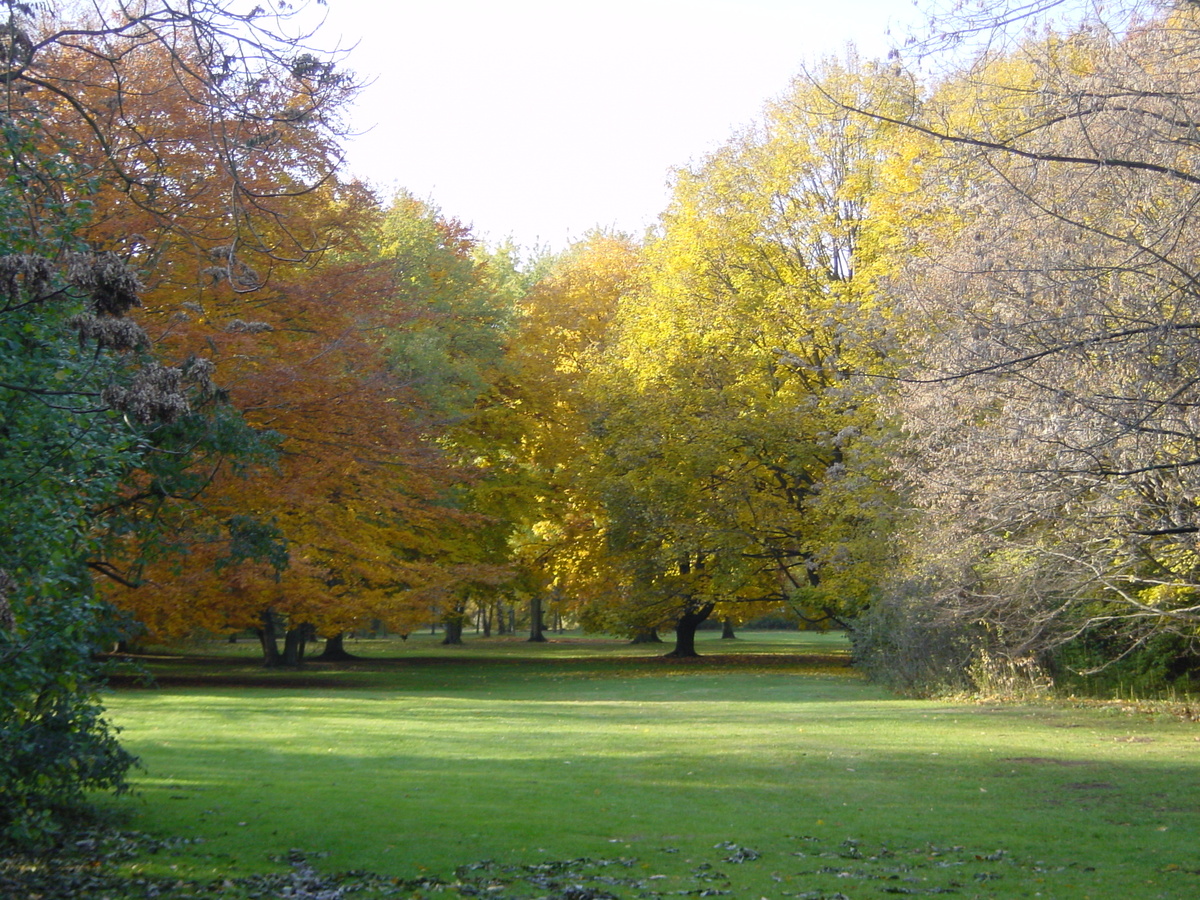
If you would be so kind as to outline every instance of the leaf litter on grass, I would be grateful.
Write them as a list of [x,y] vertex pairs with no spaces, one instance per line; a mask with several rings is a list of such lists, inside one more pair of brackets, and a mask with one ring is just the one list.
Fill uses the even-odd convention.
[[[567,900],[667,900],[674,897],[720,897],[743,894],[738,879],[719,869],[717,864],[761,864],[770,857],[730,840],[711,848],[725,856],[693,864],[688,872],[661,873],[652,861],[634,857],[590,858],[521,863],[484,860],[459,866],[448,881],[434,877],[402,879],[369,872],[321,873],[315,863],[325,854],[295,849],[272,859],[288,866],[283,872],[243,876],[220,876],[207,880],[133,874],[124,870],[125,864],[182,849],[192,841],[161,841],[133,832],[91,832],[65,844],[50,856],[0,855],[0,895],[43,900],[365,900],[400,897],[410,900]],[[1076,866],[1047,867],[1044,863],[1016,861],[1004,850],[974,851],[962,846],[876,847],[856,838],[836,842],[806,836],[794,838],[803,848],[769,862],[774,887],[766,900],[861,900],[899,896],[927,896],[988,890],[995,881],[1026,883],[1070,870],[1077,875],[1093,870]],[[678,851],[673,846],[662,850],[663,855]]]

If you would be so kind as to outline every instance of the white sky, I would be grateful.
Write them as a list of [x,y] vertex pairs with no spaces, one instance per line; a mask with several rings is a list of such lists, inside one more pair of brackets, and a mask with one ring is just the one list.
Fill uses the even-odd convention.
[[472,226],[476,235],[494,242],[510,236],[523,246],[561,249],[596,225],[641,233],[666,206],[668,169],[699,159],[756,116],[768,100],[784,91],[805,60],[840,54],[851,39],[865,56],[882,55],[915,15],[907,0],[332,0],[320,43],[356,44],[347,65],[373,81],[361,97],[353,118],[355,129],[371,129],[348,145],[350,171],[389,192],[404,187]]

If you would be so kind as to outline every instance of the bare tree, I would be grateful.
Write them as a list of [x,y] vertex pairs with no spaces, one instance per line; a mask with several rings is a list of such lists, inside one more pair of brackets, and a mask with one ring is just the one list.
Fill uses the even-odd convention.
[[911,542],[913,569],[939,578],[915,578],[948,621],[977,625],[984,640],[1016,657],[1047,650],[1089,632],[1122,637],[1119,654],[1163,632],[1194,636],[1200,621],[1200,339],[1197,207],[1200,200],[1200,99],[1193,90],[1200,70],[1200,17],[1192,7],[1160,12],[1129,7],[1107,28],[1095,17],[1074,32],[1026,39],[1017,50],[983,54],[905,117],[862,108],[857,111],[902,127],[921,147],[922,189],[906,210],[909,258],[891,286],[913,324],[911,350],[920,363],[910,372],[905,410],[914,444],[905,464],[926,521]]

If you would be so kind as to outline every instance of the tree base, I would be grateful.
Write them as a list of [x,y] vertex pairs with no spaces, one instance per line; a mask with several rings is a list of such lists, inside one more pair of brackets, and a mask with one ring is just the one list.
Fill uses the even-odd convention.
[[639,633],[631,639],[630,644],[634,645],[650,643],[656,643],[661,644],[663,642],[656,629],[650,629]]
[[663,658],[689,659],[700,658],[700,654],[693,649],[689,650],[682,650],[677,648],[663,655]]
[[318,661],[329,662],[357,661],[363,658],[342,649],[332,650],[326,647],[321,654],[311,658]]

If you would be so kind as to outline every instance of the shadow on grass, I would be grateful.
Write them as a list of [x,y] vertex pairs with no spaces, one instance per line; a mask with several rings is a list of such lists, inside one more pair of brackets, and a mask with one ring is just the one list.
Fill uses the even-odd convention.
[[160,686],[183,687],[291,688],[384,688],[404,686],[403,675],[421,670],[456,670],[467,673],[501,669],[547,679],[607,677],[625,679],[642,676],[657,677],[674,673],[773,672],[789,670],[799,675],[826,674],[852,675],[848,654],[730,653],[680,659],[662,656],[642,657],[479,657],[444,655],[418,655],[399,658],[365,659],[332,663],[313,660],[295,668],[266,668],[235,657],[209,656],[143,656],[128,654],[109,658],[117,666],[108,680],[111,687],[124,689]]
[[[149,865],[177,864],[194,886],[209,872],[228,873],[232,884],[294,847],[322,871],[357,869],[389,873],[410,897],[423,898],[423,876],[462,896],[533,896],[577,900],[664,895],[819,898],[958,892],[969,897],[1199,897],[1200,779],[1194,734],[1180,723],[1072,709],[896,701],[853,675],[843,654],[713,654],[694,660],[639,658],[485,657],[425,652],[399,658],[317,665],[303,672],[262,670],[245,658],[150,660],[163,689],[112,691],[110,705],[130,748],[147,761],[130,808],[143,829],[204,838]],[[540,860],[600,860],[635,859],[633,872],[582,864],[561,870],[581,887],[574,896],[528,880],[545,876]],[[756,853],[729,864],[728,843]]]

